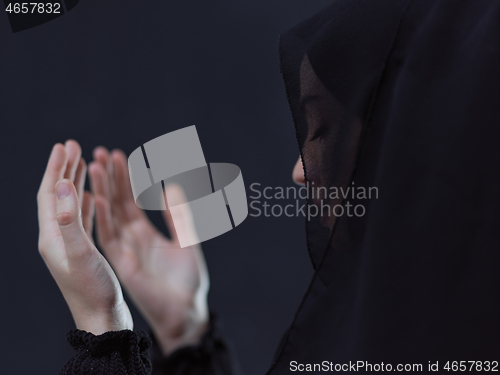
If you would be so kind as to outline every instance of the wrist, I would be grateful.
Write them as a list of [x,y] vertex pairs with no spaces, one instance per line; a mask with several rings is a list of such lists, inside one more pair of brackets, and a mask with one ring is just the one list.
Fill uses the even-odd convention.
[[174,351],[184,346],[195,345],[199,344],[203,336],[208,330],[210,326],[210,320],[208,314],[205,316],[191,316],[180,324],[175,327],[159,327],[151,326],[159,347],[163,355],[167,356]]
[[95,335],[100,335],[106,332],[112,331],[133,330],[133,321],[128,308],[124,301],[123,303],[107,310],[103,311],[92,310],[84,311],[81,310],[77,313],[73,314],[73,316],[77,329],[89,332]]

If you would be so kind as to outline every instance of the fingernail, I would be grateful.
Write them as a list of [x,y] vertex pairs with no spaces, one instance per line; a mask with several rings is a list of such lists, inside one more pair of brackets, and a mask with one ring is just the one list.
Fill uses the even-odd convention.
[[56,193],[59,200],[60,200],[66,197],[70,194],[70,187],[68,183],[64,181],[60,181],[56,186]]

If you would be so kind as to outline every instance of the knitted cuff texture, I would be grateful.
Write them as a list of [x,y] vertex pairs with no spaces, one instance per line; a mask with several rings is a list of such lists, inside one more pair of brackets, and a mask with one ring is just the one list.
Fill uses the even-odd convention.
[[151,340],[148,334],[142,331],[136,332],[129,330],[115,331],[107,332],[97,336],[91,333],[80,330],[73,330],[68,332],[67,337],[68,341],[77,353],[61,370],[60,375],[85,375],[89,374],[96,375],[147,375],[151,374],[151,365],[147,351],[151,345]]

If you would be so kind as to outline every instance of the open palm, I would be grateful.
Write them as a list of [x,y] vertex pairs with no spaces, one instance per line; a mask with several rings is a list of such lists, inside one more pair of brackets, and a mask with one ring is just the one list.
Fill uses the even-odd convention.
[[113,330],[133,329],[133,323],[128,307],[124,301],[119,283],[109,264],[93,244],[90,234],[92,230],[93,198],[89,192],[84,192],[86,165],[81,156],[81,150],[77,141],[69,140],[65,145],[56,144],[53,149],[37,196],[40,233],[39,238],[39,251],[65,298],[74,318],[77,328],[98,334]]
[[[91,185],[95,197],[97,240],[121,282],[152,328],[165,355],[182,345],[196,343],[205,330],[208,323],[208,311],[206,299],[209,286],[208,274],[201,248],[197,245],[181,249],[176,234],[181,231],[192,231],[192,221],[189,211],[180,213],[181,217],[176,221],[184,224],[180,227],[174,228],[173,221],[168,210],[162,213],[172,236],[170,240],[154,227],[142,210],[136,206],[132,193],[128,172],[127,161],[123,152],[115,150],[110,154],[103,146],[94,150],[94,161],[89,166]],[[182,189],[177,186],[169,186],[169,199],[178,200],[174,204],[181,203],[185,200]]]

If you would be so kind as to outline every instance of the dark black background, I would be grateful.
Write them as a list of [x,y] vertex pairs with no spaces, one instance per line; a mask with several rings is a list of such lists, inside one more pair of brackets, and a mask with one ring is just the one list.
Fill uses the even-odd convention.
[[[70,13],[43,25],[13,35],[6,14],[0,15],[0,59],[1,199],[1,344],[2,374],[56,374],[73,352],[65,340],[65,333],[74,326],[64,300],[37,251],[36,194],[52,145],[72,137],[81,143],[84,157],[89,160],[94,146],[120,147],[128,154],[141,144],[164,133],[195,124],[208,162],[232,162],[240,167],[247,187],[254,182],[272,186],[291,186],[291,171],[298,155],[293,125],[280,75],[277,46],[279,34],[329,4],[327,0],[258,0],[170,1],[154,2],[85,0]],[[280,337],[291,321],[312,274],[306,248],[303,218],[248,218],[241,226],[226,234],[203,244],[211,276],[210,305],[223,320],[226,334],[233,342],[246,375],[265,373]],[[147,328],[138,313],[133,309],[136,328]]]

